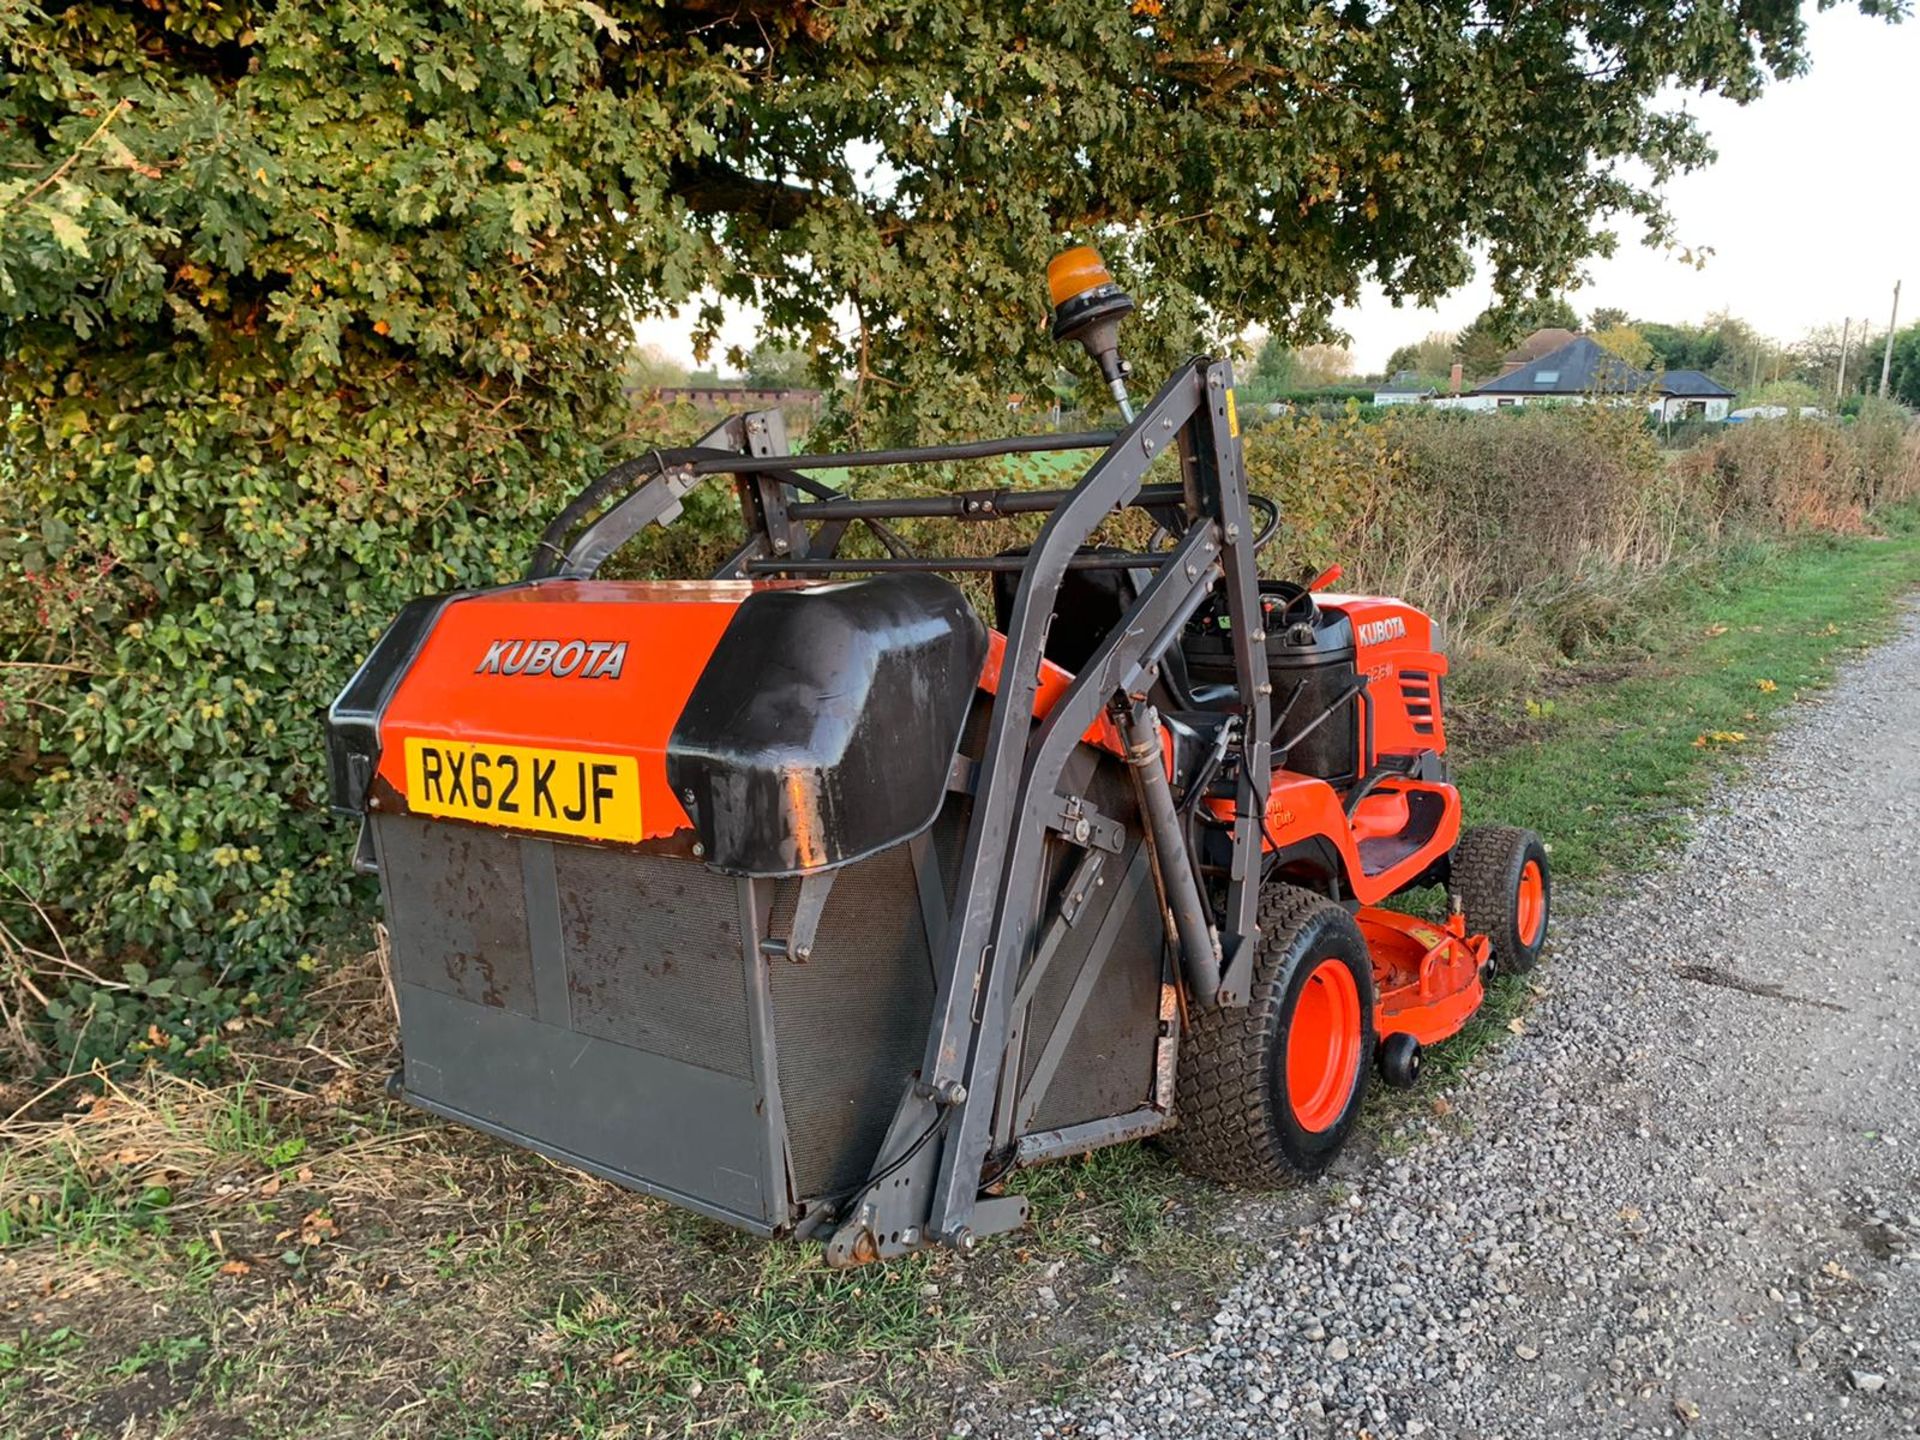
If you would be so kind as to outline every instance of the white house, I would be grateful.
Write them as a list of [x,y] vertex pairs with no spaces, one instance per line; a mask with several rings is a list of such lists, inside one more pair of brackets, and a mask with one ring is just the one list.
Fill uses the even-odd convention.
[[1373,395],[1373,403],[1380,406],[1402,404],[1414,404],[1430,400],[1437,394],[1435,387],[1422,381],[1411,371],[1404,370],[1396,373],[1385,386],[1375,391]]
[[1451,402],[1440,402],[1449,408],[1494,409],[1540,401],[1588,403],[1603,399],[1622,404],[1642,404],[1662,422],[1684,418],[1726,419],[1734,393],[1698,371],[1685,370],[1666,372],[1640,370],[1582,335],[1553,350],[1507,371]]
[[1660,393],[1659,416],[1662,421],[1695,418],[1711,421],[1725,421],[1735,393],[1697,370],[1673,370],[1655,376],[1655,388]]

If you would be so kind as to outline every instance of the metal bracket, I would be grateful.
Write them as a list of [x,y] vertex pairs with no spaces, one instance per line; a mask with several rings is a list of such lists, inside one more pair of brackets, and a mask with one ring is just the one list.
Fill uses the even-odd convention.
[[1082,796],[1056,796],[1057,810],[1046,818],[1050,828],[1070,842],[1083,847],[1096,848],[1115,854],[1121,853],[1125,840],[1125,828],[1103,814]]
[[[752,501],[774,557],[806,557],[810,538],[804,525],[792,516],[784,483],[763,472],[741,478],[751,495]],[[790,453],[783,412],[775,409],[747,413],[743,418],[745,449],[749,455],[759,458],[784,456]]]
[[981,766],[979,762],[962,753],[957,753],[951,765],[947,781],[947,790],[970,796],[976,794]]
[[[1146,1137],[1167,1128],[1170,1116],[1161,1108],[1145,1108],[1124,1115],[1087,1122],[1053,1130],[1029,1132],[1021,1137],[1016,1146],[1017,1162],[1023,1167],[1045,1160],[1085,1153],[1109,1145]],[[976,1225],[980,1215],[980,1206],[975,1206]]]
[[359,828],[351,867],[356,874],[376,876],[381,872],[373,840],[370,817],[363,816]]
[[1254,958],[1258,949],[1259,937],[1257,932],[1232,942],[1233,947],[1223,967],[1222,978],[1216,994],[1217,1003],[1222,1007],[1237,1008],[1249,1003]]
[[803,964],[810,959],[819,924],[838,870],[812,872],[802,878],[788,935],[784,938],[768,937],[761,942],[760,950],[764,954]]

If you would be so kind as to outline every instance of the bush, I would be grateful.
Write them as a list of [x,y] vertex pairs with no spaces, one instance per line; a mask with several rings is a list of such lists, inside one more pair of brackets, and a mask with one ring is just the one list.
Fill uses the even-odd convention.
[[503,580],[521,571],[534,531],[631,421],[614,384],[632,327],[610,272],[583,259],[579,239],[616,201],[582,162],[631,104],[580,82],[598,69],[599,28],[579,7],[537,12],[244,5],[62,8],[56,17],[0,5],[0,152],[10,176],[0,216],[0,738],[0,982],[0,1005],[16,1023],[23,995],[68,1065],[144,1051],[210,1059],[224,1027],[269,1008],[372,898],[345,876],[348,835],[325,814],[319,714],[380,630],[410,596]]
[[1349,586],[1400,594],[1436,615],[1459,642],[1500,644],[1516,660],[1544,661],[1579,653],[1638,624],[1637,598],[1674,566],[1710,557],[1727,547],[1784,533],[1858,531],[1876,512],[1920,497],[1920,435],[1900,407],[1874,402],[1855,423],[1780,421],[1732,427],[1688,452],[1664,452],[1636,409],[1592,406],[1519,407],[1493,414],[1402,407],[1369,425],[1353,413],[1338,421],[1298,417],[1264,426],[1245,440],[1252,488],[1282,504],[1287,528],[1264,562],[1275,572],[1300,577],[1341,562]]
[[1920,496],[1920,435],[1899,406],[1874,400],[1848,425],[1812,418],[1783,418],[1732,426],[1716,441],[1675,458],[1680,473],[1697,493],[1701,509],[1732,523],[1775,533],[1860,531],[1875,512]]

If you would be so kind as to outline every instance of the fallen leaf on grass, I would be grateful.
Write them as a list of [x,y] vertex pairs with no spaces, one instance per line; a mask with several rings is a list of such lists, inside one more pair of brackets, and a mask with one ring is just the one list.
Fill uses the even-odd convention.
[[1715,623],[1706,627],[1704,632],[1707,637],[1718,637],[1728,632],[1729,627],[1723,623]]
[[1768,678],[1761,678],[1756,681],[1756,688],[1763,693],[1772,693],[1777,691],[1778,687],[1776,682]]
[[316,1209],[305,1216],[297,1229],[289,1228],[278,1233],[275,1237],[276,1242],[283,1242],[296,1236],[304,1247],[314,1247],[338,1236],[338,1226],[325,1211]]
[[219,1267],[219,1274],[227,1276],[239,1277],[250,1273],[252,1267],[249,1262],[239,1259],[235,1259],[227,1262]]
[[258,1194],[264,1198],[272,1198],[278,1194],[282,1186],[282,1182],[279,1176],[275,1175],[266,1180],[258,1189]]
[[1725,745],[1743,743],[1747,738],[1745,732],[1716,730],[1701,733],[1692,743],[1695,748],[1706,748],[1717,745]]
[[1516,1017],[1508,1022],[1507,1028],[1513,1033],[1518,1035],[1527,1033],[1526,1025],[1523,1017]]

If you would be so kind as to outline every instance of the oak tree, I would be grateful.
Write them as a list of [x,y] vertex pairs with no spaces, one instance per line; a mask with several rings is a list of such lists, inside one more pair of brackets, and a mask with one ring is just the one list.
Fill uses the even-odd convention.
[[16,935],[48,922],[127,989],[82,985],[54,1001],[66,1043],[109,1055],[130,1041],[194,1055],[352,911],[338,834],[325,822],[315,714],[403,598],[510,576],[559,495],[626,443],[619,382],[637,318],[689,305],[710,340],[724,301],[756,307],[771,339],[848,378],[842,426],[864,438],[964,429],[1053,378],[1039,270],[1063,241],[1096,240],[1143,304],[1131,341],[1143,372],[1249,322],[1303,345],[1327,339],[1331,309],[1371,279],[1396,298],[1431,299],[1466,281],[1480,252],[1507,300],[1564,286],[1621,221],[1669,234],[1657,187],[1711,152],[1667,88],[1747,99],[1807,63],[1799,6],[1779,0],[1523,3],[925,0],[310,0],[0,0],[0,755],[0,856],[40,909],[9,914]]

